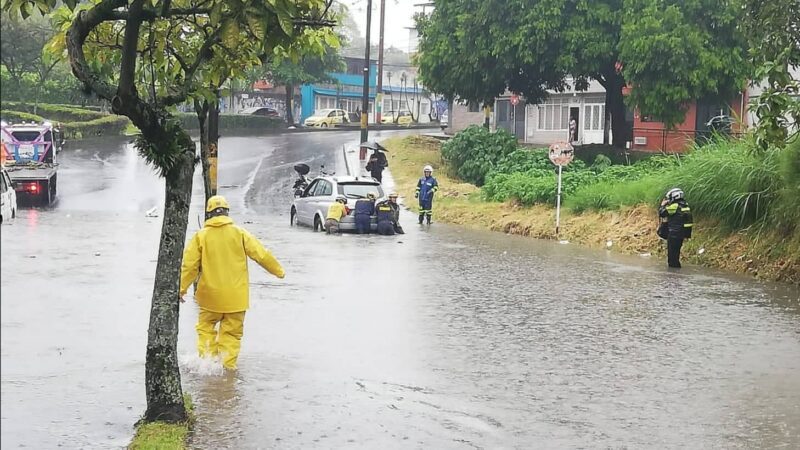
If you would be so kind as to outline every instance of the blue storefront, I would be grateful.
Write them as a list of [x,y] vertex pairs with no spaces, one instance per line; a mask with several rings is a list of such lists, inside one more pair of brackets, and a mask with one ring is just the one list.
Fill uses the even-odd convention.
[[[346,73],[328,73],[334,81],[328,83],[310,84],[301,86],[301,121],[312,115],[315,110],[335,108],[343,109],[349,112],[354,113],[361,110],[363,91],[363,59],[345,57]],[[377,65],[376,61],[371,61],[369,75],[369,111],[371,121],[374,108],[375,93],[377,81]]]

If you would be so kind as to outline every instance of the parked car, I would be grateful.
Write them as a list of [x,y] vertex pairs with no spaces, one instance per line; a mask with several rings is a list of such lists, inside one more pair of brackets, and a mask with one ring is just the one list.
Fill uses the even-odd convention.
[[[368,193],[375,193],[378,201],[385,199],[385,195],[380,183],[373,179],[368,177],[338,176],[319,176],[312,181],[301,194],[295,197],[290,210],[290,222],[292,226],[299,225],[310,226],[316,231],[323,231],[328,209],[338,195],[343,195],[348,199],[349,215],[343,218],[340,224],[341,231],[355,231],[355,219],[352,212],[355,203],[358,199],[366,198]],[[378,228],[374,216],[370,227],[374,231]]]
[[304,120],[304,126],[333,127],[340,124],[346,123],[348,120],[347,112],[341,109],[321,109],[323,110],[318,110],[311,116]]
[[4,223],[16,217],[17,208],[16,193],[9,175],[5,168],[3,168],[0,174],[0,223]]
[[246,108],[238,112],[238,114],[259,116],[270,117],[279,117],[280,115],[276,109],[268,107],[249,107],[251,108]]
[[409,111],[402,111],[397,113],[390,113],[387,115],[382,117],[381,122],[383,124],[393,124],[395,123],[399,125],[410,125],[413,121],[413,117]]

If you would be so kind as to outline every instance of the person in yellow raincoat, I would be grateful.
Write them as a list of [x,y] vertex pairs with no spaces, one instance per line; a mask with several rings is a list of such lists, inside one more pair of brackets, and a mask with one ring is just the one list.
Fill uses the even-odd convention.
[[[201,357],[220,357],[225,368],[235,370],[243,334],[243,324],[245,313],[249,306],[249,291],[248,256],[269,272],[279,278],[284,278],[285,271],[273,255],[249,232],[233,223],[229,215],[229,205],[223,196],[213,196],[207,202],[205,226],[194,235],[184,253],[181,273],[180,290],[181,301],[192,283],[200,276],[195,292],[195,298],[200,308],[196,329],[198,336],[198,351]],[[218,323],[220,328],[214,331]]]

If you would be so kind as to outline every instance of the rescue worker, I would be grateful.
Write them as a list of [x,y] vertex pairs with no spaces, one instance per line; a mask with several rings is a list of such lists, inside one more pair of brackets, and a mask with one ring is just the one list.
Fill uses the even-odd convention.
[[691,238],[693,226],[693,220],[690,208],[684,197],[684,192],[678,188],[673,188],[666,193],[659,209],[659,215],[666,224],[666,235],[668,255],[668,266],[672,268],[680,268],[680,252],[684,239]]
[[206,204],[206,220],[203,228],[194,235],[185,250],[181,269],[180,294],[181,302],[191,284],[199,277],[194,296],[200,308],[196,328],[198,339],[197,347],[200,357],[220,357],[225,369],[236,369],[243,333],[243,321],[249,305],[249,290],[248,257],[272,274],[279,278],[284,278],[285,272],[280,263],[252,234],[235,224],[228,216],[230,207],[223,196],[212,196]]
[[372,154],[365,168],[376,181],[382,183],[382,173],[385,168],[388,167],[388,161],[386,157],[383,153],[376,149],[374,149]]
[[360,234],[367,234],[370,232],[371,218],[375,213],[375,201],[377,197],[375,193],[368,193],[366,198],[363,198],[356,201],[354,209],[354,214],[357,232]]
[[341,219],[349,213],[346,207],[347,199],[344,195],[340,195],[336,197],[336,201],[329,207],[325,223],[325,227],[327,234],[339,234],[340,232],[339,226]]
[[423,170],[423,176],[418,180],[418,184],[416,189],[415,198],[419,198],[419,217],[418,221],[420,225],[423,224],[423,219],[427,219],[427,224],[430,225],[432,217],[432,205],[434,193],[438,190],[438,182],[432,175],[433,168],[429,165],[426,165]]
[[388,200],[381,202],[376,205],[376,212],[377,230],[378,234],[385,235],[404,234],[404,231],[399,224],[399,206],[397,202],[398,195],[394,192],[389,195]]

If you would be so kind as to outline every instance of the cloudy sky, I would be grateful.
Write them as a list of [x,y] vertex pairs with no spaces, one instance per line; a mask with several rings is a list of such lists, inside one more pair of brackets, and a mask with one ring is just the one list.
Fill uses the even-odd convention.
[[[393,46],[408,51],[409,45],[409,30],[404,27],[413,26],[413,12],[422,8],[414,8],[416,4],[426,3],[430,0],[385,0],[386,7],[385,32],[385,47]],[[367,0],[339,0],[350,8],[351,14],[358,24],[363,37],[366,33],[366,14]],[[380,0],[372,0],[372,23],[371,40],[373,44],[378,44],[378,37],[380,14]]]

